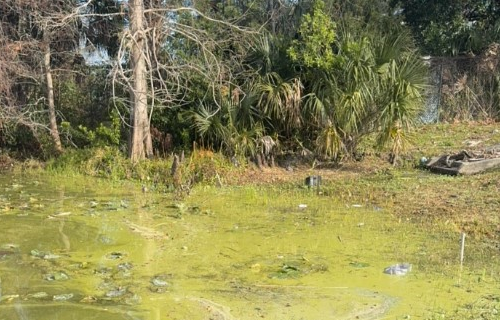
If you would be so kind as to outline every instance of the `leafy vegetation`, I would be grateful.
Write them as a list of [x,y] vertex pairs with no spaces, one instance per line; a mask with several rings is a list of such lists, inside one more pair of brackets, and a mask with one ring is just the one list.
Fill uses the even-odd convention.
[[335,57],[333,50],[333,46],[335,38],[335,23],[324,13],[324,2],[318,0],[314,2],[312,14],[305,14],[302,19],[298,32],[300,36],[299,40],[293,40],[291,46],[288,50],[291,60],[310,68],[329,69],[334,65]]
[[497,2],[476,0],[462,1],[447,0],[443,1],[421,0],[412,0],[408,1],[390,0],[391,4],[396,11],[401,13],[421,44],[424,51],[434,55],[457,55],[470,53],[479,54],[492,42],[499,42],[499,28],[500,8]]
[[[285,3],[256,0],[249,3],[227,3],[220,1],[188,4],[184,7],[168,6],[156,1],[124,1],[104,0],[67,2],[63,9],[51,4],[40,16],[29,15],[28,20],[36,27],[35,34],[28,36],[26,26],[20,17],[32,4],[23,0],[0,5],[3,49],[13,62],[0,61],[3,82],[0,86],[1,120],[0,146],[13,154],[45,159],[68,148],[113,147],[137,161],[143,157],[164,157],[183,150],[189,154],[196,145],[240,160],[275,157],[280,154],[295,154],[339,163],[347,159],[360,158],[368,142],[380,152],[388,152],[394,164],[411,145],[409,137],[429,99],[432,86],[439,85],[440,120],[497,119],[499,114],[498,58],[493,49],[497,36],[498,6],[492,2],[466,1],[432,5],[435,10],[428,10],[427,2],[314,0]],[[474,70],[457,69],[453,77],[441,70],[441,82],[437,84],[428,82],[439,67],[420,58],[423,53],[452,55],[475,53],[484,57]],[[145,39],[131,39],[126,26],[135,20],[133,5],[145,9]],[[35,53],[41,48],[49,49],[51,56],[43,73],[36,66],[48,62]],[[136,48],[135,57],[141,60],[141,72],[133,68],[131,47]],[[82,55],[73,41],[79,38],[86,44],[86,53]],[[475,45],[475,34],[480,34],[481,44]],[[134,82],[140,77],[142,90]],[[460,39],[469,39],[466,46]]]
[[[420,158],[500,143],[497,121],[500,117],[500,38],[500,9],[496,1],[457,1],[311,0],[282,2],[273,0],[180,2],[130,0],[54,1],[6,0],[0,3],[0,168],[13,168],[12,156],[23,160],[21,170],[40,169],[63,176],[83,174],[116,181],[128,179],[139,185],[138,191],[173,192],[179,199],[190,193],[195,185],[222,187],[241,184],[254,185],[272,183],[264,189],[277,198],[281,195],[315,197],[330,205],[332,200],[385,211],[401,220],[451,233],[466,232],[477,249],[469,254],[471,272],[476,272],[500,239],[498,211],[500,186],[497,171],[470,177],[433,176],[419,167]],[[499,296],[492,294],[452,312],[436,312],[434,319],[496,319],[499,311]],[[325,264],[313,264],[301,256],[297,261],[276,260],[265,270],[272,279],[293,279],[309,273],[328,271]],[[439,263],[442,274],[450,274],[450,263],[456,257],[425,254],[413,262],[426,272]],[[322,174],[324,185],[313,191],[302,185],[305,175]],[[435,104],[438,124],[422,125],[420,115]],[[273,165],[275,161],[284,168],[254,170],[252,163]],[[353,259],[351,267],[364,268],[365,264]],[[253,271],[260,272],[261,265],[255,263]]]

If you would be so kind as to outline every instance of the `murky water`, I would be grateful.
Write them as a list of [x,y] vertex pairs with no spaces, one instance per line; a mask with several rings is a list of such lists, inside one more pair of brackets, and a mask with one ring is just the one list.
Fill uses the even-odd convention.
[[[296,190],[280,190],[253,188],[197,188],[184,200],[174,200],[171,195],[145,194],[134,184],[116,184],[94,179],[2,176],[0,182],[0,319],[40,320],[97,319],[183,320],[266,319],[427,319],[440,310],[453,310],[492,292],[499,286],[499,256],[485,251],[467,253],[464,269],[459,268],[459,234],[446,229],[424,230],[413,224],[399,221],[387,210],[367,204],[343,203],[333,197],[319,196],[298,186]],[[402,262],[411,262],[413,269],[404,276],[386,275],[383,268]]]

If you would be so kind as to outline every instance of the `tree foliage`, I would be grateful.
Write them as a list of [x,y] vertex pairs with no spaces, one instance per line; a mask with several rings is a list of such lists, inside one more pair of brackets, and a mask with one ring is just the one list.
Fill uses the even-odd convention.
[[12,61],[4,63],[12,65],[4,68],[12,74],[4,83],[4,89],[1,101],[6,104],[3,122],[6,128],[21,125],[28,127],[35,140],[40,141],[39,136],[49,132],[53,142],[51,148],[44,144],[48,152],[55,151],[62,152],[62,147],[58,131],[54,98],[53,69],[57,68],[61,70],[79,65],[82,61],[81,57],[73,51],[79,46],[79,23],[65,25],[58,22],[58,18],[70,13],[77,1],[47,1],[5,0],[0,5],[0,36],[5,43],[12,46],[15,52],[11,52]]
[[321,0],[316,0],[313,6],[313,10],[312,14],[306,14],[302,17],[300,26],[298,31],[299,39],[293,40],[291,46],[288,50],[291,60],[307,67],[312,67],[326,69],[332,67],[335,59],[333,51],[333,45],[335,38],[335,23],[324,13],[324,2]]
[[[113,127],[113,144],[121,133],[120,145],[126,145],[130,125],[143,128],[144,138],[153,130],[151,146],[162,146],[165,155],[177,148],[189,149],[194,143],[233,156],[243,157],[255,155],[272,145],[282,151],[301,152],[339,161],[360,153],[360,145],[369,136],[375,137],[375,147],[388,150],[396,157],[403,152],[408,132],[414,124],[424,103],[427,80],[427,68],[420,57],[420,48],[429,53],[444,54],[474,53],[497,38],[498,5],[491,1],[456,1],[310,0],[286,2],[271,0],[182,2],[154,0],[143,0],[143,20],[136,26],[131,18],[133,1],[103,0],[52,2],[42,14],[21,14],[32,1],[8,0],[9,5],[0,4],[2,10],[0,36],[0,75],[5,75],[0,83],[1,103],[12,108],[2,108],[2,124],[10,119],[15,109],[18,115],[27,114],[41,127],[48,127],[47,117],[33,111],[43,111],[44,93],[42,74],[40,70],[43,41],[50,43],[56,116],[59,127],[64,124],[63,143],[79,147],[98,142],[84,137]],[[137,96],[144,105],[141,124],[133,124]],[[79,54],[84,49],[96,52],[106,52],[110,60],[102,60]],[[141,73],[134,68],[140,59],[145,63]],[[145,82],[140,88],[133,86],[142,75]],[[121,119],[121,130],[116,129],[116,119]],[[44,30],[50,31],[50,37],[44,39]]]
[[471,53],[478,54],[492,42],[500,40],[500,4],[496,1],[472,0],[444,0],[440,1],[426,0],[410,0],[406,1],[392,0],[391,4],[393,8],[402,14],[406,23],[411,27],[416,38],[421,44],[425,52],[436,55],[455,55]]

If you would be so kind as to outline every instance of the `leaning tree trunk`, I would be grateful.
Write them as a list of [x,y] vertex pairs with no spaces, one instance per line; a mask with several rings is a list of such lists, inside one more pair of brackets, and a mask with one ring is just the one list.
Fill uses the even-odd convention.
[[50,46],[48,41],[46,41],[46,44],[44,56],[44,63],[46,82],[46,86],[48,103],[49,119],[50,131],[54,144],[55,149],[58,153],[62,153],[63,150],[57,126],[54,98],[53,80],[50,63],[51,57],[51,53]]
[[144,5],[143,0],[130,0],[131,18],[130,24],[133,40],[131,54],[132,82],[131,95],[131,133],[129,141],[129,156],[132,162],[136,162],[147,157],[151,157],[153,153],[152,143],[150,131],[150,126],[147,107],[147,88],[145,51],[144,18]]

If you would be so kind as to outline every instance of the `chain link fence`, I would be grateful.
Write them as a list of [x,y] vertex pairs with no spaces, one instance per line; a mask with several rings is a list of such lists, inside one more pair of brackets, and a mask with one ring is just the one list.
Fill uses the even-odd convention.
[[427,123],[478,120],[490,120],[499,121],[500,119],[500,44],[494,43],[489,46],[481,55],[475,56],[447,57],[431,57],[427,59],[430,67],[430,84],[427,101],[424,112],[421,117],[422,122]]

